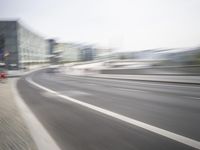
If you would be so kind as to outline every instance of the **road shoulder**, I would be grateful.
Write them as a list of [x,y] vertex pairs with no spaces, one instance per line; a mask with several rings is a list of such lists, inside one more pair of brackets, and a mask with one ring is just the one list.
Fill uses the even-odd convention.
[[12,81],[8,80],[7,81],[3,83],[1,81],[0,86],[0,132],[1,130],[0,139],[0,149],[5,150],[37,150],[37,147],[31,136],[22,116],[21,115],[13,95],[11,86],[11,82]]
[[61,150],[52,138],[47,131],[35,116],[25,103],[23,99],[20,96],[18,92],[16,87],[17,81],[16,79],[11,79],[12,85],[12,89],[13,93],[15,96],[15,100],[22,116],[32,137],[38,148],[38,150]]

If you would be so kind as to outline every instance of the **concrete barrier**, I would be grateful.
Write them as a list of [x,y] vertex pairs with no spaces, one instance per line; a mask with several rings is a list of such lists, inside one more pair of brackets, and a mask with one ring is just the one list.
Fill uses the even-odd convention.
[[200,74],[200,67],[199,65],[197,66],[167,66],[163,67],[159,66],[144,68],[133,69],[127,68],[115,68],[103,69],[99,71],[102,74],[117,74],[134,75],[194,75],[199,76]]

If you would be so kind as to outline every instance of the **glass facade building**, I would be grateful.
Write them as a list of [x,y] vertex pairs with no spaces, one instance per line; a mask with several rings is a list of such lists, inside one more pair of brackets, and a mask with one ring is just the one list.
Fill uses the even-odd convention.
[[0,21],[0,39],[1,41],[0,50],[3,56],[7,53],[7,56],[2,58],[0,61],[3,61],[6,65],[8,69],[18,69],[26,67],[37,64],[41,64],[46,63],[49,61],[48,56],[49,46],[48,41],[47,41],[42,37],[34,33],[17,21]]

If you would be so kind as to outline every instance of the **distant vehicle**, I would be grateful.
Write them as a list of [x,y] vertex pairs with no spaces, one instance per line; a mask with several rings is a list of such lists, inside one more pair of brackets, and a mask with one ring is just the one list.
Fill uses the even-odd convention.
[[2,71],[0,71],[0,79],[6,79],[7,77],[7,73]]
[[46,72],[49,73],[58,73],[59,71],[59,66],[57,65],[53,65],[51,66],[48,68],[47,68]]

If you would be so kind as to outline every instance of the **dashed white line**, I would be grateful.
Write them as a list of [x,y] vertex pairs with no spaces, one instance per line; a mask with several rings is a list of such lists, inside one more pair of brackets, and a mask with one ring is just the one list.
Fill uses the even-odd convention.
[[122,91],[135,92],[149,93],[153,93],[154,92],[142,90],[138,89],[134,89],[120,88],[115,88]]
[[142,128],[152,132],[163,136],[181,143],[192,147],[198,149],[200,149],[200,142],[196,140],[180,135],[166,130],[162,129],[146,123],[133,119],[117,113],[101,108],[78,100],[65,95],[60,94],[55,91],[52,90],[40,85],[35,82],[30,78],[26,78],[26,79],[29,83],[34,85],[39,88],[44,90],[55,94],[59,97],[63,98],[67,100],[78,104],[91,109],[102,113],[125,122]]

